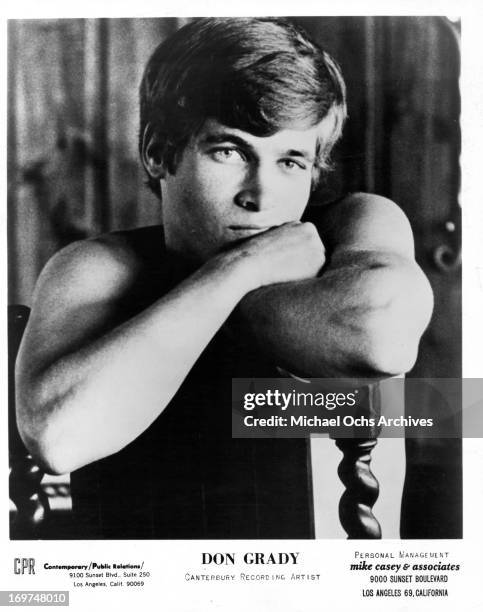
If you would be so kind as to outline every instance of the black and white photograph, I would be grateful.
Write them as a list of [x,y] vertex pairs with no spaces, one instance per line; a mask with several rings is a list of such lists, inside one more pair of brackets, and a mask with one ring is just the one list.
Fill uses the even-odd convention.
[[[396,401],[402,417],[436,422],[443,411],[438,394],[410,392],[412,379],[462,379],[462,250],[461,17],[438,15],[287,16],[10,18],[7,25],[8,468],[8,514],[3,520],[11,544],[63,542],[79,550],[121,541],[128,547],[152,541],[196,543],[198,571],[220,572],[239,562],[224,541],[235,541],[237,551],[278,551],[239,554],[239,561],[279,571],[302,558],[294,542],[357,540],[359,548],[398,541],[398,551],[417,540],[442,551],[442,542],[464,540],[463,436],[384,436],[379,427],[366,427],[364,435],[342,438],[332,435],[238,437],[233,435],[232,380],[280,379],[308,387],[314,379],[359,381],[365,397],[360,418],[383,414]],[[87,585],[85,568],[70,587],[70,599]],[[451,596],[451,585],[429,584],[441,598]],[[365,570],[366,557],[353,554],[351,570]],[[376,588],[402,585],[371,585],[362,596],[373,597]],[[401,392],[396,399],[389,391],[392,382]],[[455,564],[442,567],[438,571],[458,572]],[[144,568],[132,565],[136,581]]]
[[[443,17],[285,19],[239,18],[10,21],[9,241],[10,303],[26,305],[30,311],[17,362],[16,411],[19,434],[33,460],[47,473],[70,474],[70,483],[49,487],[61,497],[70,489],[73,509],[47,519],[43,537],[116,538],[314,538],[310,450],[307,440],[233,440],[230,431],[231,378],[276,375],[278,368],[303,377],[388,377],[408,373],[420,377],[457,377],[461,375],[459,169],[459,24]],[[407,470],[401,529],[406,537],[461,537],[461,457],[459,441],[410,441],[406,449]],[[424,520],[416,515],[420,506],[427,508]]]

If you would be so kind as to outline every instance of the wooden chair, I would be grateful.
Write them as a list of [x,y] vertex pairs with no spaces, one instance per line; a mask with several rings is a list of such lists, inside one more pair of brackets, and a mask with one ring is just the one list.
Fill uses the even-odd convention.
[[36,539],[41,537],[42,526],[45,522],[50,510],[47,496],[41,487],[41,483],[44,473],[35,462],[25,447],[21,439],[17,428],[15,406],[15,361],[20,343],[30,312],[26,306],[18,305],[8,306],[8,395],[9,417],[9,463],[10,467],[9,486],[9,494],[17,509],[10,527],[10,537],[16,539]]

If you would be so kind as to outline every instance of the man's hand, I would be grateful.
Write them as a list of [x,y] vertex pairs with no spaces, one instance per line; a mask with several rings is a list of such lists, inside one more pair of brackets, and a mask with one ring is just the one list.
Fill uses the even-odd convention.
[[325,248],[315,226],[311,223],[294,222],[285,224],[271,229],[246,240],[233,249],[236,253],[240,253],[246,260],[258,286],[262,286],[292,281],[298,281],[316,277],[325,263]]

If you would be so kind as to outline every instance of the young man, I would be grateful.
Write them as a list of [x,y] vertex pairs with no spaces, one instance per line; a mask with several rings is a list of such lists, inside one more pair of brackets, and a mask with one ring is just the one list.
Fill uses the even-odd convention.
[[307,460],[304,440],[235,440],[231,438],[231,377],[275,376],[277,366],[303,376],[389,376],[409,370],[415,360],[419,339],[430,317],[432,301],[429,285],[414,260],[412,235],[405,216],[390,200],[355,193],[334,204],[318,209],[316,224],[301,220],[316,181],[329,164],[328,155],[340,135],[346,114],[344,82],[336,63],[299,29],[284,21],[269,19],[198,19],[159,46],[148,63],[141,87],[140,154],[152,189],[162,198],[163,226],[112,234],[72,245],[55,256],[40,276],[18,363],[18,422],[25,444],[51,473],[72,472],[72,492],[79,537],[185,538],[309,536],[310,493],[297,486]]

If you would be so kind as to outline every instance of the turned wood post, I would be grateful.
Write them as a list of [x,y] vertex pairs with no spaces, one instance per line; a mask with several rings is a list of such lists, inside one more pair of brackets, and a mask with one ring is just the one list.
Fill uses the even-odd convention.
[[47,496],[41,486],[41,481],[44,475],[24,446],[17,429],[15,405],[15,360],[23,333],[29,317],[29,309],[24,306],[9,306],[8,313],[9,388],[8,393],[9,415],[9,452],[10,472],[9,481],[10,497],[17,507],[17,514],[12,529],[14,536],[29,539],[39,537],[39,529],[49,513],[49,505]]
[[338,474],[346,489],[339,502],[339,516],[341,524],[348,535],[348,539],[381,539],[381,528],[372,511],[379,494],[379,483],[370,469],[371,453],[376,444],[380,429],[377,425],[377,421],[380,414],[380,387],[376,384],[364,388],[365,396],[355,417],[363,416],[375,419],[376,425],[372,426],[353,428],[352,433],[348,430],[347,437],[335,439],[337,447],[344,453],[338,469]]
[[17,514],[13,527],[15,534],[22,538],[30,539],[40,537],[39,528],[45,520],[50,510],[47,496],[41,487],[41,481],[44,474],[36,464],[30,455],[25,451],[23,456],[16,457],[11,460],[11,468],[9,480],[10,490],[10,497],[17,507]]

